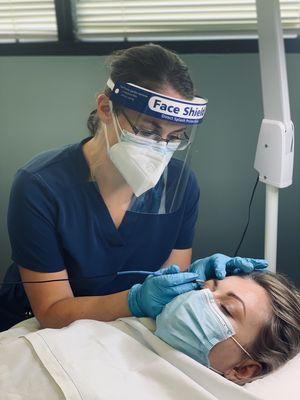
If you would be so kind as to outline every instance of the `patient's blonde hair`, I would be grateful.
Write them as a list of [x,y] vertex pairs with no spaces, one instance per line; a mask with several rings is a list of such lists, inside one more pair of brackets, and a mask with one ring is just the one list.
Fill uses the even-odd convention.
[[253,359],[261,363],[262,367],[262,375],[266,374],[276,369],[295,356],[300,350],[300,292],[289,279],[282,275],[269,273],[255,272],[247,277],[252,280],[265,289],[269,297],[272,309],[272,317],[263,327],[249,350]]

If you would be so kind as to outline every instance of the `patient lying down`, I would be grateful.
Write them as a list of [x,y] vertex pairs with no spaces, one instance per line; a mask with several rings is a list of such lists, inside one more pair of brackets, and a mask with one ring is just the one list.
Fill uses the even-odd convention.
[[203,289],[190,292],[180,295],[167,305],[156,320],[156,330],[155,334],[174,348],[179,350],[215,371],[221,374],[226,378],[238,384],[244,384],[262,376],[276,369],[297,354],[300,350],[300,293],[285,277],[269,273],[255,272],[250,275],[244,276],[232,276],[222,280],[208,280]]

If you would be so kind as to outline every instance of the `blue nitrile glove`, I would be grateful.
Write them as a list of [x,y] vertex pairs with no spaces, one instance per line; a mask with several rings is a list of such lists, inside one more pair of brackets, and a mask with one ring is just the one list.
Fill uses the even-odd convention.
[[260,259],[247,258],[237,257],[229,257],[225,255],[217,253],[209,257],[202,259],[197,260],[191,264],[187,271],[193,272],[198,274],[198,279],[207,280],[215,278],[218,279],[224,279],[226,276],[242,274],[248,274],[256,270],[261,270],[267,268],[268,264],[266,260]]
[[176,265],[171,265],[171,266],[162,270],[162,274],[158,276],[148,276],[142,284],[135,284],[130,290],[128,296],[128,303],[130,311],[134,317],[150,317],[154,318],[159,314],[160,314],[164,306],[177,296],[181,294],[198,288],[198,284],[194,282],[198,275],[197,273],[184,272],[180,272],[180,268]]

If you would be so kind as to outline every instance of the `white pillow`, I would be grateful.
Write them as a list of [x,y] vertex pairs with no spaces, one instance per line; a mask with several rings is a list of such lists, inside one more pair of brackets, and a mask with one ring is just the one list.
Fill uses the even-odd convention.
[[[264,400],[300,400],[300,353],[280,368],[272,373],[269,374],[263,378],[257,380],[243,386],[247,391]],[[149,318],[140,318],[139,321],[151,331],[155,332],[155,321]]]
[[257,380],[244,386],[245,389],[258,396],[265,400],[281,400],[285,399],[290,400],[300,400],[300,353],[283,366],[277,370],[269,374],[263,378]]

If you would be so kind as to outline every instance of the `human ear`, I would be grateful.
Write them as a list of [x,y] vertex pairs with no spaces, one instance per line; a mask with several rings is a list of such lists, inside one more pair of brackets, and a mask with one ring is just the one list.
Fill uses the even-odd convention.
[[242,385],[248,382],[250,382],[255,378],[262,374],[262,365],[258,362],[254,360],[250,359],[247,359],[242,361],[238,364],[224,373],[224,377],[232,381],[237,384]]
[[98,96],[97,101],[98,104],[97,109],[97,113],[101,121],[105,123],[106,124],[110,124],[112,120],[111,110],[110,108],[109,101],[108,97],[104,94],[102,94]]

